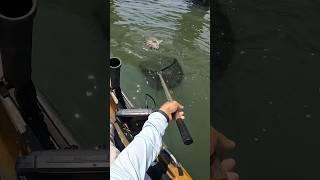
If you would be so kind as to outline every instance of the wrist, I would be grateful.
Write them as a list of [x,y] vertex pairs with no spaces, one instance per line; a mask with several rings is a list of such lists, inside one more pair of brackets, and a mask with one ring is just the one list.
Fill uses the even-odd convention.
[[161,113],[166,119],[169,124],[169,122],[170,120],[168,114],[164,111],[160,109],[157,111],[155,111]]

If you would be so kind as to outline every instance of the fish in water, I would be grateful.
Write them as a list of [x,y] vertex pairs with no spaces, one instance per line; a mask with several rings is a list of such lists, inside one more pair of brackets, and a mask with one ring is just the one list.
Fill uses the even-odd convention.
[[151,37],[147,38],[144,42],[145,47],[146,47],[150,49],[154,49],[158,50],[161,42],[162,42],[162,40],[158,40],[158,39],[154,37]]

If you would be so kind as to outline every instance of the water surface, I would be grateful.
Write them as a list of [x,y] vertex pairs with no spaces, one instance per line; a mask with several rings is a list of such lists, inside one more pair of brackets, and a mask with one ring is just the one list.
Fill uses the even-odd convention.
[[83,148],[92,148],[97,145],[106,143],[107,122],[106,73],[106,60],[108,57],[108,42],[105,33],[102,14],[99,14],[101,5],[99,0],[86,2],[71,0],[66,1],[58,0],[46,0],[42,1],[38,1],[38,9],[34,24],[33,45],[33,79],[37,87],[42,90],[56,110],[61,116],[63,121],[73,134]]
[[[262,1],[258,0],[236,1],[223,0],[219,1],[221,8],[216,10],[224,13],[229,22],[224,24],[219,27],[221,31],[230,32],[230,27],[234,35],[234,41],[225,48],[225,52],[234,52],[230,55],[221,54],[228,58],[221,59],[229,64],[220,78],[215,81],[213,85],[214,92],[213,96],[214,126],[236,141],[238,145],[234,155],[238,162],[237,169],[240,174],[241,179],[251,180],[288,179],[294,180],[303,179],[313,179],[318,176],[317,170],[320,150],[319,129],[320,85],[319,81],[320,53],[320,27],[317,21],[319,14],[319,2],[311,0],[301,1]],[[230,34],[227,39],[232,39]]]
[[[145,94],[147,93],[154,97],[158,106],[165,102],[165,98],[163,90],[157,90],[150,87],[148,82],[138,66],[145,61],[152,61],[155,57],[164,56],[176,58],[181,66],[185,75],[183,80],[177,86],[172,89],[174,98],[185,105],[186,121],[188,127],[194,139],[194,143],[189,146],[183,144],[177,128],[175,124],[171,124],[167,129],[164,141],[176,156],[195,179],[209,179],[209,101],[210,97],[209,92],[209,80],[210,70],[209,66],[210,62],[209,57],[209,17],[210,11],[206,8],[195,5],[191,2],[180,0],[175,1],[167,0],[152,1],[150,0],[113,0],[111,3],[111,50],[113,55],[121,58],[123,62],[121,82],[123,90],[125,91],[136,106],[145,107]],[[143,45],[144,39],[150,36],[154,36],[162,40],[159,51],[144,50]],[[149,101],[149,106],[152,106],[152,101]]]

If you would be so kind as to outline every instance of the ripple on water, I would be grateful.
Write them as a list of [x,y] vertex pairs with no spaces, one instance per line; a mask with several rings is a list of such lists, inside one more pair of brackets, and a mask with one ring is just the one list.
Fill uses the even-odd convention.
[[241,55],[246,54],[246,51],[242,50],[240,52]]
[[91,96],[93,95],[93,92],[89,91],[86,91],[86,96],[90,97]]
[[80,118],[80,114],[79,113],[75,113],[74,116],[77,120],[78,119]]
[[90,80],[94,80],[95,78],[96,77],[92,74],[89,74],[87,78]]
[[306,114],[305,117],[307,118],[311,118],[311,114]]

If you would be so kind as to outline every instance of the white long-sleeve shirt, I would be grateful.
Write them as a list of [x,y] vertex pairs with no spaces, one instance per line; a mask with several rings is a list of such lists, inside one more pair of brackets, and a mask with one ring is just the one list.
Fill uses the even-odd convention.
[[166,127],[168,126],[167,120],[165,116],[158,112],[153,112],[155,113],[150,114],[142,129],[139,134],[135,136],[134,140],[118,155],[117,159],[112,162],[110,166],[110,180],[144,180],[147,170],[151,164],[155,159],[159,153],[161,149],[162,143],[162,136],[164,135]]

